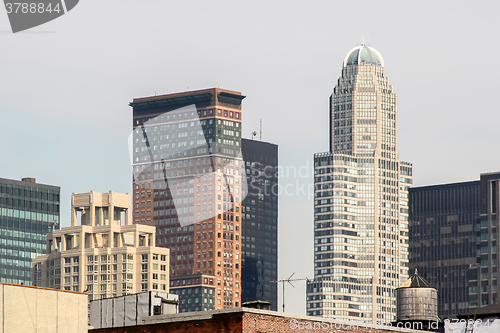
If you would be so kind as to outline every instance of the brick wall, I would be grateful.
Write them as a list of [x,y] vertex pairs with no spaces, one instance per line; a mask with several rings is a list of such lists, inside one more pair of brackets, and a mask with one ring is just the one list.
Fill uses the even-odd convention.
[[367,327],[363,325],[356,326],[338,322],[321,321],[321,318],[291,315],[265,310],[241,308],[218,310],[167,315],[153,316],[145,320],[145,325],[116,328],[99,329],[89,330],[89,333],[185,333],[283,333],[287,332],[296,333],[313,333],[317,332],[328,333],[338,333],[342,332],[355,333],[389,333],[404,332],[409,333],[422,332],[415,330],[391,327],[382,329]]

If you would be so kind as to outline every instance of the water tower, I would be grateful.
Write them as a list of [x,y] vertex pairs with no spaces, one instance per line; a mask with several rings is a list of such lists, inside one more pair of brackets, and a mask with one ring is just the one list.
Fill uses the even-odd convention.
[[397,304],[397,320],[402,322],[405,321],[438,321],[437,289],[431,285],[419,275],[417,269],[415,269],[415,273],[405,282],[396,288]]

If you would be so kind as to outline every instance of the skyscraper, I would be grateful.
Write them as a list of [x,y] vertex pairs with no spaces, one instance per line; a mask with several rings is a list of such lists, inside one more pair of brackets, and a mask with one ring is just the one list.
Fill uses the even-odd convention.
[[46,245],[46,234],[53,230],[59,228],[60,206],[60,187],[36,183],[35,178],[24,178],[20,181],[0,178],[0,282],[13,283],[22,283],[26,285],[32,285],[31,266],[31,260],[45,253]]
[[[209,89],[134,99],[130,104],[133,108],[133,153],[134,223],[157,226],[157,244],[171,249],[170,271],[171,275],[171,292],[179,294],[180,311],[217,309],[241,306],[241,198],[245,183],[242,178],[241,137],[242,101],[245,97],[238,92],[213,88]],[[196,294],[201,295],[202,303],[199,297],[190,297]]]
[[330,152],[315,154],[315,185],[314,220],[315,242],[315,279],[307,283],[307,315],[373,321],[389,321],[396,319],[396,299],[395,288],[408,279],[408,190],[412,182],[412,167],[410,163],[400,162],[397,146],[397,97],[385,74],[384,62],[380,53],[370,46],[362,45],[351,49],[345,57],[341,74],[330,98]]
[[276,311],[278,306],[277,293],[277,284],[270,281],[277,281],[278,255],[278,192],[277,188],[278,146],[270,143],[254,140],[242,139],[242,150],[248,186],[248,193],[242,204],[242,302],[261,300],[271,302],[271,309]]

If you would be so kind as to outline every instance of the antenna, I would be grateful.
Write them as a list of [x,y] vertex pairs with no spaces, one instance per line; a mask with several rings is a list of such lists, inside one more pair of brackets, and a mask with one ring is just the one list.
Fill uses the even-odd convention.
[[282,283],[282,295],[283,303],[282,301],[283,309],[283,314],[285,311],[285,282],[288,282],[291,286],[295,288],[293,284],[291,282],[293,281],[308,280],[308,278],[295,279],[291,279],[295,273],[292,273],[287,279],[283,279],[275,281],[270,281],[270,283]]
[[257,134],[256,130],[255,132],[254,130],[251,134],[252,138],[253,141],[254,138]]
[[260,120],[260,141],[262,141],[263,129],[263,122],[261,118]]

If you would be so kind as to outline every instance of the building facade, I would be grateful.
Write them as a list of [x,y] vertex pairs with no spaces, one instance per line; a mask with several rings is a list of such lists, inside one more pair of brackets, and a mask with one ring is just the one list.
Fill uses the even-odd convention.
[[46,255],[40,256],[33,260],[33,285],[72,291],[87,291],[90,300],[114,297],[146,291],[169,292],[169,250],[155,246],[156,237],[156,228],[149,226],[131,224],[130,194],[121,194],[111,191],[107,193],[92,192],[72,195],[72,215],[71,226],[48,234],[46,244]]
[[260,300],[270,302],[272,310],[277,311],[278,301],[277,284],[270,282],[278,280],[278,180],[277,176],[278,160],[278,145],[255,140],[242,139],[242,150],[247,182],[247,194],[242,204],[242,303]]
[[216,281],[213,275],[200,274],[198,274],[183,276],[172,276],[170,281],[171,285],[171,292],[179,296],[179,312],[186,312],[205,311],[214,310],[216,301],[215,297],[216,293]]
[[497,240],[500,236],[497,226],[497,212],[499,208],[499,192],[500,172],[480,174],[480,180],[414,188],[410,192],[410,268],[417,268],[428,277],[429,281],[438,288],[438,313],[441,318],[455,318],[471,309],[498,303],[497,269],[499,265],[497,251]]
[[396,319],[396,298],[395,289],[408,278],[408,191],[412,183],[412,164],[400,162],[397,145],[397,97],[385,74],[384,61],[379,52],[371,47],[363,45],[351,49],[345,58],[341,75],[330,99],[330,151],[314,155],[315,181],[314,223],[315,241],[315,265],[314,280],[307,282],[307,314],[315,316],[373,321],[390,321]]
[[[241,144],[242,95],[238,92],[214,88],[210,89],[134,99],[130,104],[133,108],[133,164],[134,172],[133,187],[134,223],[157,226],[157,245],[171,249],[170,272],[173,279],[188,280],[194,275],[209,275],[213,281],[215,289],[214,309],[241,306],[241,202],[244,183],[242,171]],[[200,283],[190,285],[193,291],[204,286]],[[182,303],[184,297],[180,294],[180,312],[186,311]],[[173,293],[178,286],[171,284]]]
[[476,251],[477,255],[476,264],[471,266],[469,270],[469,308],[472,309],[498,303],[498,268],[500,265],[498,254],[498,239],[500,239],[500,231],[498,227],[498,217],[500,206],[500,172],[481,174],[479,183],[480,193],[480,214],[476,221]]
[[46,234],[53,230],[59,228],[60,206],[60,187],[53,186],[36,183],[35,178],[25,178],[21,181],[0,178],[0,282],[31,285],[32,281],[31,272],[31,260],[45,253],[46,243]]
[[476,265],[476,225],[480,212],[480,181],[417,187],[410,190],[409,202],[410,212],[409,236],[410,242],[410,271],[417,269],[421,275],[426,277],[429,282],[438,289],[438,315],[442,318],[454,318],[468,309],[469,301],[468,288],[469,268]]

